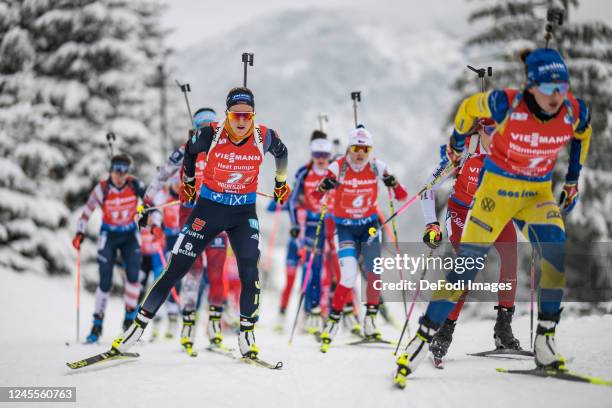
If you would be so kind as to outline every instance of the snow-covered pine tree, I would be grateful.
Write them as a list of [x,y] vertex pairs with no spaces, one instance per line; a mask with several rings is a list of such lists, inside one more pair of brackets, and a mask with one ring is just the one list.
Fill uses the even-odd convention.
[[[9,2],[0,19],[1,52],[0,78],[2,89],[1,111],[3,138],[3,157],[16,180],[20,168],[27,183],[13,183],[8,189],[29,187],[35,196],[30,200],[36,203],[41,196],[61,203],[63,218],[51,228],[55,235],[47,238],[49,247],[62,248],[63,254],[54,260],[45,258],[46,263],[57,262],[63,265],[49,265],[45,268],[12,268],[45,270],[61,273],[73,269],[74,251],[70,246],[70,237],[74,231],[70,221],[74,221],[88,194],[98,180],[107,176],[109,154],[105,138],[106,132],[111,131],[118,135],[115,150],[128,153],[135,159],[134,171],[147,180],[155,167],[151,164],[159,161],[150,145],[157,142],[157,130],[148,127],[157,112],[158,100],[148,97],[150,69],[153,54],[144,52],[142,44],[145,23],[149,25],[158,14],[152,14],[147,21],[134,7],[134,2],[115,0],[26,0]],[[42,250],[25,252],[20,246],[15,252],[35,261],[45,254]],[[85,259],[92,263],[95,251],[94,245],[85,245]],[[24,242],[39,242],[33,237],[40,232],[34,231]],[[90,233],[96,234],[98,226],[95,221],[91,223]],[[47,216],[47,208],[37,207],[41,217]],[[39,222],[31,213],[26,215],[37,227]],[[160,32],[159,42],[163,43],[164,32]],[[8,235],[7,242],[13,242],[16,238]],[[25,206],[25,199],[19,202]]]
[[[586,254],[598,241],[609,241],[612,234],[612,164],[608,161],[612,151],[612,39],[612,29],[604,23],[595,21],[578,23],[571,20],[571,11],[580,5],[578,1],[549,2],[490,0],[475,8],[469,17],[474,33],[466,42],[466,64],[494,66],[494,76],[487,79],[487,89],[501,89],[505,87],[521,87],[524,81],[524,67],[517,54],[523,49],[545,46],[544,33],[547,6],[563,7],[566,11],[564,24],[555,30],[555,37],[549,44],[562,53],[570,69],[572,91],[587,102],[592,112],[593,133],[589,155],[580,181],[581,201],[575,210],[566,219],[569,252]],[[611,279],[604,265],[595,265],[586,272],[584,265],[585,256],[573,258],[568,256],[568,278],[591,282],[609,296]],[[474,73],[464,70],[455,82],[455,88],[462,98],[479,90]],[[556,170],[555,191],[559,192],[567,167],[567,152],[562,152]],[[569,290],[570,298],[588,301],[594,298],[589,290]],[[600,252],[599,259],[603,259],[607,254]],[[607,248],[608,259],[611,254]],[[571,288],[574,282],[568,282]]]
[[0,240],[0,268],[7,270],[59,273],[66,273],[70,271],[72,253],[69,249],[70,236],[66,229],[70,214],[68,209],[57,195],[49,194],[50,186],[47,181],[67,163],[58,148],[47,145],[41,130],[45,125],[46,118],[54,114],[54,108],[48,104],[32,104],[32,92],[36,85],[34,70],[36,62],[36,46],[27,28],[22,23],[22,1],[10,1],[0,4]]
[[[571,294],[579,299],[587,301],[598,301],[612,298],[612,272],[609,267],[609,259],[612,259],[612,248],[610,244],[612,237],[612,146],[612,27],[602,21],[591,21],[587,23],[575,23],[572,19],[572,10],[566,10],[566,23],[558,30],[556,45],[567,61],[571,76],[571,91],[585,100],[591,111],[591,120],[593,131],[588,157],[580,179],[580,201],[575,210],[566,219],[568,234],[568,249],[580,255],[568,257],[567,264],[577,272],[568,276],[568,286],[580,288]],[[565,175],[566,158],[564,157],[556,169],[558,180],[562,182]]]

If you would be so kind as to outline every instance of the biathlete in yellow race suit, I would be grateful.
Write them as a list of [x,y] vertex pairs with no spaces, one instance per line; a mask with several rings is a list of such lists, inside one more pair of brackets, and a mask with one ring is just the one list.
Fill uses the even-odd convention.
[[[584,102],[574,97],[569,91],[569,75],[565,62],[554,49],[536,49],[527,55],[524,61],[527,69],[527,84],[524,90],[507,89],[475,94],[462,101],[455,118],[455,128],[447,149],[450,159],[457,162],[462,154],[466,137],[477,118],[491,118],[497,123],[489,156],[485,159],[479,185],[462,236],[458,257],[483,257],[508,222],[513,219],[541,257],[540,297],[537,332],[534,345],[536,365],[563,369],[564,360],[557,352],[555,344],[555,327],[559,321],[565,281],[564,266],[565,256],[564,249],[565,235],[564,224],[561,214],[568,212],[575,206],[578,194],[577,183],[582,166],[585,161],[591,135],[590,114]],[[395,382],[402,387],[407,375],[413,372],[426,355],[427,344],[454,307],[462,292],[438,290],[420,320],[420,328],[397,361],[398,367]],[[551,179],[558,152],[570,141],[569,166],[559,206],[553,196]],[[474,279],[479,269],[474,267],[461,274],[454,271],[448,274],[447,281],[452,283]]]

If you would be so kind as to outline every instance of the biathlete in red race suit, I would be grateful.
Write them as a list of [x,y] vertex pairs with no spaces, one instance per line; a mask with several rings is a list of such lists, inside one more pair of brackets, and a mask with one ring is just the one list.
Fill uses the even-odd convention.
[[[311,194],[316,190],[322,179],[326,176],[333,149],[332,143],[328,140],[323,138],[317,138],[310,142],[311,161],[297,172],[293,191],[289,201],[291,209],[296,208],[300,205],[304,207],[306,215],[304,234],[304,245],[306,249],[306,254],[302,274],[302,286],[307,278],[304,307],[307,314],[306,323],[306,332],[320,336],[323,328],[323,321],[321,315],[321,279],[323,263],[323,250],[325,246],[328,226],[325,220],[332,219],[333,207],[333,191],[326,196],[326,213],[317,238],[317,228],[323,209],[323,203]],[[300,231],[300,226],[292,215],[292,225],[291,230],[293,236]],[[318,240],[313,253],[314,240]],[[310,270],[307,269],[310,263]]]
[[383,180],[386,186],[392,188],[395,199],[402,200],[407,199],[407,191],[398,182],[384,162],[369,156],[373,145],[372,134],[361,126],[352,131],[349,138],[349,149],[346,155],[330,164],[327,175],[321,181],[316,191],[312,193],[315,199],[325,199],[328,192],[335,190],[333,214],[338,237],[341,278],[333,296],[331,310],[321,338],[321,352],[327,352],[334,337],[337,333],[347,295],[353,288],[359,275],[358,256],[362,254],[367,276],[367,301],[363,332],[367,339],[378,339],[381,335],[375,324],[375,319],[378,313],[380,300],[380,291],[375,289],[373,283],[376,278],[373,269],[373,260],[381,255],[380,238],[368,245],[363,245],[368,241],[370,228],[379,226],[377,211],[378,180]]
[[[453,189],[447,204],[446,227],[449,240],[457,252],[467,216],[477,189],[483,163],[486,156],[490,152],[491,134],[494,130],[493,121],[489,119],[482,119],[477,124],[477,134],[471,136],[477,144],[475,150],[461,167],[441,180],[430,190],[421,195],[421,204],[426,223],[423,241],[433,249],[438,247],[442,239],[440,225],[437,220],[435,206],[435,190],[441,186],[443,180],[455,174],[456,178]],[[500,273],[499,282],[510,285],[511,290],[502,290],[498,291],[497,319],[494,329],[495,348],[521,350],[520,343],[513,335],[511,326],[517,282],[517,239],[514,223],[510,220],[502,230],[494,244],[500,258]],[[458,302],[434,337],[430,345],[430,350],[436,358],[441,359],[445,356],[451,343],[456,322],[464,303],[466,292]],[[446,145],[442,145],[442,161],[426,183],[430,182],[448,166],[449,161],[445,153]]]
[[[460,285],[474,279],[479,270],[478,258],[483,258],[509,221],[514,221],[540,256],[540,279],[538,325],[534,342],[535,364],[548,370],[565,369],[565,361],[558,351],[555,342],[556,326],[560,320],[561,306],[565,285],[565,228],[562,215],[574,208],[578,198],[578,179],[582,166],[586,159],[591,134],[590,115],[586,104],[571,93],[567,66],[558,52],[547,47],[522,54],[528,81],[523,89],[503,89],[472,95],[463,101],[456,114],[454,131],[446,150],[449,160],[458,162],[464,149],[466,136],[476,120],[491,117],[496,123],[490,154],[485,157],[478,187],[462,233],[458,257],[463,258],[455,263],[467,266],[463,272],[451,271],[446,278],[448,282]],[[411,339],[403,354],[397,360],[395,383],[400,387],[405,386],[406,377],[415,370],[425,357],[427,344],[455,306],[463,291],[441,290],[435,292],[426,312],[421,318],[417,335]],[[570,142],[569,164],[562,193],[557,203],[552,191],[552,174],[559,152]],[[466,261],[472,261],[470,268]]]
[[115,155],[111,160],[110,176],[106,179],[99,182],[90,194],[82,213],[77,223],[77,232],[72,243],[78,251],[85,236],[88,220],[97,207],[102,208],[103,216],[98,241],[97,259],[99,267],[100,280],[96,290],[92,329],[86,340],[89,343],[97,342],[102,333],[103,320],[112,284],[112,277],[117,251],[121,251],[121,256],[126,268],[126,279],[124,289],[125,314],[123,326],[127,328],[132,322],[136,315],[136,308],[140,291],[139,272],[142,258],[141,253],[139,232],[134,218],[137,213],[138,200],[144,196],[145,187],[139,180],[128,174],[131,163],[131,159],[125,154]]
[[[255,205],[259,171],[265,152],[269,152],[276,158],[275,199],[282,204],[287,200],[290,190],[286,184],[287,149],[273,130],[254,122],[254,96],[248,88],[233,88],[226,97],[227,118],[223,121],[198,130],[185,145],[183,190],[188,200],[196,203],[172,250],[167,268],[149,292],[132,326],[112,344],[115,351],[124,352],[136,342],[167,296],[174,283],[186,274],[199,254],[219,233],[226,231],[237,258],[241,284],[240,307],[240,331],[238,342],[241,355],[254,358],[260,352],[255,342],[254,328],[258,318],[260,287],[257,264],[259,257],[259,225]],[[208,153],[200,194],[196,201],[195,173],[197,156],[201,153]]]

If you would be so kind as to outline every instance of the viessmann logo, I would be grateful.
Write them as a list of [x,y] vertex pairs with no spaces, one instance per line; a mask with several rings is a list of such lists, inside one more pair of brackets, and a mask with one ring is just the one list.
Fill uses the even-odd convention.
[[230,163],[234,163],[236,161],[251,161],[258,160],[260,156],[256,155],[249,155],[235,154],[234,152],[227,154],[228,153],[215,152],[215,157],[218,158],[229,161]]
[[348,179],[350,180],[345,180],[344,184],[346,184],[350,186],[351,187],[355,188],[359,186],[369,185],[376,184],[377,180],[376,179],[368,180],[352,179]]
[[129,203],[137,200],[135,196],[131,196],[129,197],[118,197],[107,200],[106,199],[106,204],[112,206],[117,206],[123,204]]
[[527,134],[523,134],[511,132],[511,138],[515,141],[519,141],[525,143],[529,143],[531,147],[536,147],[542,144],[562,144],[571,139],[572,135],[551,136],[541,135],[538,133]]

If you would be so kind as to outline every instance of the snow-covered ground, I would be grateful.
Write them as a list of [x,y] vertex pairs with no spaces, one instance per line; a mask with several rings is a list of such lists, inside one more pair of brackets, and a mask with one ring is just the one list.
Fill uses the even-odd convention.
[[[180,352],[177,340],[142,344],[135,348],[142,356],[136,361],[107,363],[81,371],[70,372],[64,363],[104,350],[119,331],[122,317],[122,304],[114,297],[108,307],[103,345],[96,346],[75,345],[74,289],[72,281],[64,278],[49,279],[36,276],[2,272],[0,289],[0,386],[77,386],[77,407],[147,407],[170,406],[231,407],[239,405],[251,407],[346,407],[442,407],[457,406],[488,407],[609,407],[612,402],[612,388],[557,380],[497,374],[494,367],[529,368],[533,362],[469,357],[465,353],[489,349],[492,345],[492,321],[464,321],[458,327],[445,370],[435,370],[428,361],[422,365],[403,391],[392,388],[391,378],[395,364],[391,349],[372,349],[344,345],[350,338],[342,333],[328,354],[321,355],[315,342],[305,335],[299,334],[291,347],[287,345],[288,334],[278,335],[272,330],[277,302],[277,293],[265,293],[263,299],[262,320],[257,333],[262,359],[283,360],[284,368],[279,371],[266,370],[203,351],[198,358],[190,358]],[[570,366],[575,370],[612,379],[612,355],[610,348],[612,333],[612,315],[564,319],[558,330],[559,345],[566,356],[574,359]],[[93,299],[89,294],[82,297],[82,339],[89,328]],[[523,315],[516,320],[515,331],[524,345],[529,343],[529,315]],[[385,337],[396,339],[399,329],[383,325]],[[235,345],[235,335],[229,334],[226,339],[230,345]],[[205,346],[199,331],[199,347]],[[528,305],[518,305],[523,311]]]

